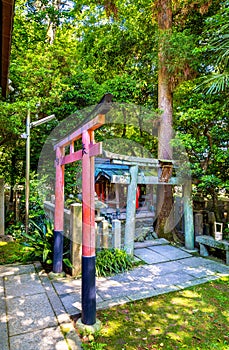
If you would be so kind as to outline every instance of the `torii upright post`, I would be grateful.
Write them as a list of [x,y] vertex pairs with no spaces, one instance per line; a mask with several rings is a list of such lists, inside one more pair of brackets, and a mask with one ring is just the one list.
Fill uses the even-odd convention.
[[90,157],[90,150],[94,142],[94,131],[83,131],[82,136],[83,153],[82,162],[82,237],[82,318],[82,323],[93,325],[96,321],[96,301],[95,278],[95,223],[94,200],[94,157]]
[[[100,114],[93,119],[56,144],[54,148],[56,151],[56,178],[55,199],[54,234],[54,259],[53,270],[56,274],[62,272],[63,239],[64,215],[64,165],[74,162],[78,160],[82,160],[82,317],[81,319],[83,324],[92,325],[96,322],[96,299],[95,276],[95,224],[94,201],[94,156],[98,155],[102,153],[102,142],[94,143],[94,130],[98,128],[105,123],[105,114]],[[82,137],[82,150],[74,151],[74,142]],[[66,155],[64,149],[70,145],[70,153]]]
[[64,151],[63,147],[56,147],[56,171],[55,194],[55,201],[54,224],[54,246],[53,269],[53,273],[61,273],[62,271],[63,242],[64,224],[64,164],[62,164],[62,160],[64,155]]

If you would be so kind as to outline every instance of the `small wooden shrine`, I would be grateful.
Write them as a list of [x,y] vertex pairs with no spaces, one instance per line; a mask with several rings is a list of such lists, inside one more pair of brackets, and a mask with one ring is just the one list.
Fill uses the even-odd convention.
[[128,187],[131,181],[130,167],[135,164],[138,168],[135,205],[136,209],[136,216],[149,216],[154,216],[154,211],[156,207],[156,192],[158,184],[175,184],[179,182],[173,173],[173,165],[172,161],[163,161],[151,158],[130,157],[105,151],[103,150],[104,158],[97,158],[95,162],[95,191],[99,200],[107,204],[110,212],[115,210],[120,214],[118,218],[125,218],[125,214],[127,205],[127,201]]

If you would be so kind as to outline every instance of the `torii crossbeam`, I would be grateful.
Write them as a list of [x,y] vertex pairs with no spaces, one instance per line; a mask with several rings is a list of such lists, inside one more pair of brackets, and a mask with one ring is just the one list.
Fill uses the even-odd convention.
[[[54,252],[53,273],[62,273],[63,240],[64,228],[64,166],[75,161],[82,160],[82,315],[81,319],[83,324],[92,325],[96,322],[96,300],[95,277],[95,224],[94,201],[94,156],[98,155],[102,153],[102,142],[95,143],[94,138],[94,131],[105,123],[105,114],[98,114],[96,117],[85,124],[57,143],[54,147],[56,154],[56,172],[55,195],[54,233]],[[82,149],[75,151],[74,146],[74,142],[82,138]],[[71,146],[69,154],[64,154],[67,146]]]

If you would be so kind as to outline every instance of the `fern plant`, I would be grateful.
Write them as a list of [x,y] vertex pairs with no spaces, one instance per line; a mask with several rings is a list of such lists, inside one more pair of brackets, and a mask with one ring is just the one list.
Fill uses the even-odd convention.
[[116,249],[103,249],[97,253],[96,260],[96,275],[99,276],[107,276],[127,271],[133,267],[133,260],[131,256],[127,254],[124,250]]

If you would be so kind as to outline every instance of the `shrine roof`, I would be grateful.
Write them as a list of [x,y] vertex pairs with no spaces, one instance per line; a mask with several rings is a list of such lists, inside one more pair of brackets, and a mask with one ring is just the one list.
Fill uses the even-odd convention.
[[[108,181],[113,182],[119,182],[117,177],[122,177],[126,179],[130,179],[130,175],[129,170],[130,166],[126,165],[118,164],[111,163],[109,159],[98,158],[100,159],[95,159],[95,181],[98,181],[101,177],[101,176],[105,177]],[[138,173],[139,183],[144,183],[144,178],[148,176],[157,176],[157,170],[155,169],[149,168],[151,169],[144,167],[145,168],[139,167]]]
[[108,160],[97,160],[96,158],[95,165],[95,181],[97,181],[102,175],[110,181],[114,175],[122,176],[123,175],[129,175],[129,166],[125,165],[118,165],[110,163],[110,161]]

